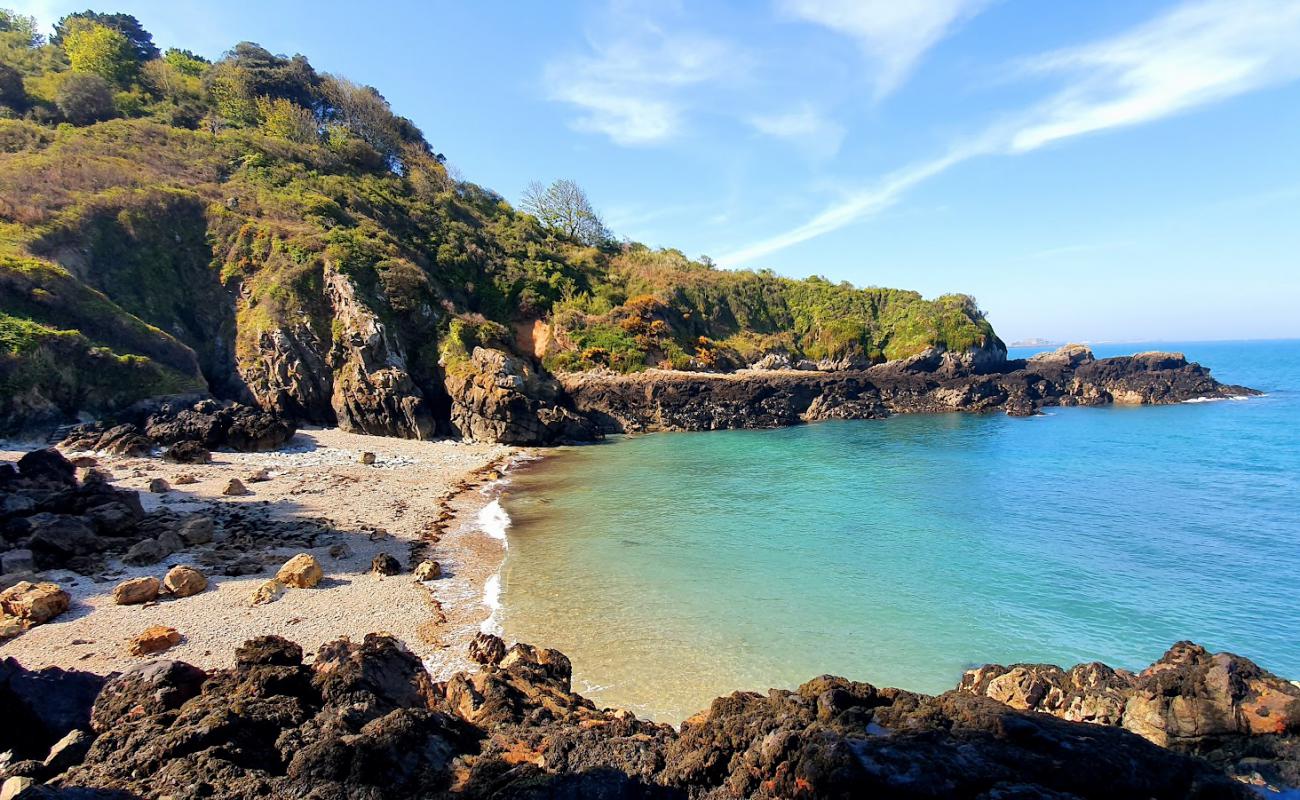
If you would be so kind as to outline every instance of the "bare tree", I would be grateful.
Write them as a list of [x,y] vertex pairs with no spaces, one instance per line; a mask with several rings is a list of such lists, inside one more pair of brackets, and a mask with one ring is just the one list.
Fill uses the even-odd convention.
[[547,187],[536,181],[530,182],[523,195],[521,204],[523,209],[534,215],[544,227],[559,235],[576,240],[591,246],[596,246],[606,243],[612,236],[582,190],[574,181],[560,178]]

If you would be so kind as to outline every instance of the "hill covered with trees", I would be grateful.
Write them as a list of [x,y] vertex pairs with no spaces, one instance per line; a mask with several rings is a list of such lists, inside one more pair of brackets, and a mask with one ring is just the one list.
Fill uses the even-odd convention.
[[0,432],[82,413],[98,415],[154,395],[193,391],[249,401],[294,417],[379,433],[421,436],[445,429],[451,413],[445,378],[468,364],[476,346],[537,360],[538,373],[606,368],[625,373],[653,367],[726,372],[777,353],[781,364],[808,361],[839,368],[908,357],[932,347],[1001,357],[1002,345],[970,296],[950,295],[930,301],[911,291],[857,288],[816,278],[793,280],[764,271],[724,271],[680,253],[615,239],[576,184],[532,185],[518,209],[497,193],[450,175],[442,155],[375,90],[317,70],[301,55],[286,57],[243,41],[214,62],[182,49],[160,50],[140,22],[126,14],[83,12],[61,19],[47,37],[32,18],[0,10]]

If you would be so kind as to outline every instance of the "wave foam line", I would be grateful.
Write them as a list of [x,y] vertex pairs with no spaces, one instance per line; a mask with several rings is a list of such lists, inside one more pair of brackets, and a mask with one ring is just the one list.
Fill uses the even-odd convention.
[[484,620],[480,627],[481,632],[500,636],[504,632],[498,619],[498,615],[501,605],[500,599],[501,593],[501,582],[500,573],[491,576],[485,584],[483,602],[491,610],[488,618]]
[[503,547],[508,548],[507,531],[511,524],[511,519],[498,498],[493,500],[482,508],[477,515],[476,521],[479,528],[489,536],[500,541]]

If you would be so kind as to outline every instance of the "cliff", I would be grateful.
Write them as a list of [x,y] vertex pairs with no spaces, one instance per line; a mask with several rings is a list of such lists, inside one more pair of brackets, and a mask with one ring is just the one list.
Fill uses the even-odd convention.
[[[733,693],[674,729],[596,706],[572,690],[570,661],[559,652],[480,635],[470,648],[481,669],[434,684],[415,655],[392,637],[374,633],[361,642],[337,641],[323,645],[308,664],[299,646],[274,635],[251,640],[235,651],[233,668],[208,673],[178,661],[151,661],[107,679],[73,671],[28,672],[10,659],[0,664],[0,697],[7,719],[0,746],[16,751],[3,773],[31,797],[100,797],[241,798],[255,796],[338,798],[386,797],[847,798],[1203,798],[1249,798],[1295,784],[1300,730],[1300,689],[1242,658],[1181,644],[1134,679],[1131,700],[1172,731],[1192,732],[1209,719],[1267,717],[1269,726],[1211,725],[1218,749],[1190,746],[1174,737],[1157,744],[1101,718],[1090,724],[1014,708],[995,700],[996,668],[969,675],[961,689],[934,697],[824,675],[791,690]],[[1094,664],[1095,692],[1106,692],[1116,671]]]

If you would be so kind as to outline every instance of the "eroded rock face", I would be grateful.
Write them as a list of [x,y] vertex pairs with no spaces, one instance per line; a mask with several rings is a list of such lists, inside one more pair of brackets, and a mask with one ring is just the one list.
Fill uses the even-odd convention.
[[475,347],[468,362],[449,366],[446,377],[446,389],[451,398],[451,426],[455,434],[468,440],[522,445],[593,441],[600,435],[591,421],[562,405],[562,392],[553,378],[540,372],[525,360],[498,349]]

